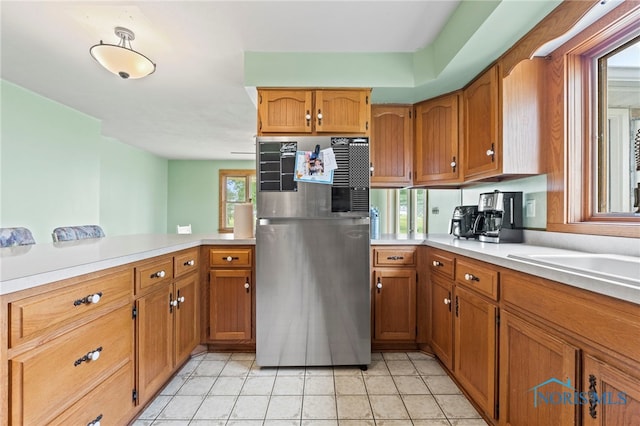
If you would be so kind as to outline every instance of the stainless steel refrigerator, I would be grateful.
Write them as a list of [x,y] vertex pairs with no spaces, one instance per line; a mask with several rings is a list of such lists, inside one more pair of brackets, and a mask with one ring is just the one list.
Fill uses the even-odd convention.
[[364,367],[370,363],[370,302],[369,147],[367,138],[335,137],[264,137],[257,140],[257,168],[256,281],[256,363],[261,366],[308,366],[357,365]]

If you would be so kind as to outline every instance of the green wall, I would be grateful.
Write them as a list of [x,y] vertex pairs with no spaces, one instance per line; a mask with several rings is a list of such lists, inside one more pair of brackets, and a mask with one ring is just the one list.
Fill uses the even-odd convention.
[[168,208],[167,233],[176,233],[176,225],[192,224],[192,233],[214,233],[218,232],[219,169],[255,169],[255,161],[247,160],[212,160],[208,161],[184,160],[169,160],[168,196],[170,201]]
[[51,230],[58,226],[90,224],[100,224],[108,235],[147,233],[164,233],[167,226],[167,193],[168,161],[146,152],[101,135],[101,121],[0,79],[1,118],[0,149],[0,227],[24,226],[31,230],[37,243],[51,242]]

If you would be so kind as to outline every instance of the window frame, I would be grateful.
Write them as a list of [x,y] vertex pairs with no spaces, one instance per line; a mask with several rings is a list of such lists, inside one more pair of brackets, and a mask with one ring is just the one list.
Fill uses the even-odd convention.
[[549,198],[548,227],[550,231],[633,237],[640,237],[640,217],[630,214],[598,213],[596,205],[595,182],[597,175],[596,153],[598,120],[597,111],[598,93],[596,84],[598,76],[593,74],[596,70],[593,65],[594,60],[625,38],[629,41],[640,27],[640,9],[636,6],[622,4],[551,53],[550,58],[552,62],[549,68],[554,75],[554,80],[549,91],[549,101],[560,96],[564,96],[565,102],[551,111],[549,122],[552,140],[562,148],[565,154],[563,164],[550,160],[549,186],[548,190]]
[[[237,203],[243,203],[250,202],[251,198],[250,197],[251,193],[250,186],[252,177],[256,179],[256,169],[219,169],[219,195],[218,199],[219,203],[219,212],[218,216],[219,220],[218,232],[223,233],[232,233],[234,228],[225,226],[227,222],[226,207],[227,200],[226,183],[226,179],[229,177],[244,177],[247,187],[246,196],[244,201],[240,201]],[[252,203],[256,203],[254,199]]]

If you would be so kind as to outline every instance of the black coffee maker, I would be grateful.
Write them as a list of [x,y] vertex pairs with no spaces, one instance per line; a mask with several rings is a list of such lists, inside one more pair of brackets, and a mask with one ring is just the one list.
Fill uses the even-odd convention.
[[479,240],[484,242],[503,243],[521,243],[523,240],[523,213],[522,204],[523,192],[501,192],[497,190],[491,193],[484,193],[480,194],[478,207],[478,215],[474,223],[473,232],[477,235]]
[[461,206],[455,206],[452,217],[449,222],[449,234],[450,234],[458,238],[475,238],[473,228],[478,212],[478,205],[463,205]]

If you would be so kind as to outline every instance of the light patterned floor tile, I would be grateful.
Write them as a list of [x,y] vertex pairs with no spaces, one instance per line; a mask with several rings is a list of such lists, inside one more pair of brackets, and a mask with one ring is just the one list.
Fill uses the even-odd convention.
[[214,377],[219,375],[222,370],[225,366],[225,361],[214,361],[202,360],[196,368],[193,373],[193,375]]
[[303,398],[302,419],[336,419],[337,417],[336,403],[335,396],[331,395],[305,395]]
[[249,360],[241,360],[237,361],[233,360],[229,360],[225,365],[221,372],[220,371],[220,376],[247,376],[252,366],[253,362]]
[[300,420],[293,420],[273,419],[268,419],[264,421],[263,425],[266,426],[300,426]]
[[182,375],[175,375],[169,382],[165,387],[161,390],[160,395],[171,395],[169,396],[175,395],[185,382],[188,378],[188,376]]
[[409,359],[407,354],[403,352],[384,352],[386,353],[382,353],[384,361],[398,361],[400,360],[405,361]]
[[396,361],[386,361],[386,363],[391,375],[416,375],[417,373],[413,363],[407,359],[403,361],[402,360]]
[[333,367],[307,367],[306,370],[305,375],[308,376],[333,376]]
[[338,426],[338,421],[336,420],[315,420],[303,419],[301,425],[302,426]]
[[192,418],[204,400],[204,396],[174,396],[160,413],[156,420],[188,420]]
[[410,360],[436,360],[435,356],[430,355],[420,352],[408,352],[407,355]]
[[446,375],[446,373],[439,363],[435,360],[416,360],[412,362],[420,375]]
[[213,385],[211,377],[199,376],[194,376],[189,378],[188,378],[176,393],[178,395],[207,395],[212,387]]
[[386,363],[382,360],[377,361],[372,361],[367,370],[362,372],[363,376],[386,375],[390,375],[389,368],[388,370]]
[[400,420],[409,419],[409,416],[404,404],[399,395],[370,395],[369,397],[375,419],[395,419]]
[[266,376],[264,377],[248,377],[244,383],[240,395],[271,395],[276,377],[274,376]]
[[232,353],[230,359],[233,360],[251,360],[251,361],[255,360],[255,353]]
[[[410,420],[376,420],[376,426],[412,426],[414,423]],[[446,426],[450,426],[448,424],[448,422]]]
[[480,417],[476,410],[466,398],[462,395],[434,395],[434,397],[442,409],[447,418],[452,419],[471,419]]
[[402,398],[406,408],[412,420],[413,419],[444,419],[445,415],[432,395],[403,395]]
[[338,367],[334,367],[334,376],[360,376],[362,375],[362,371],[359,367],[349,366],[336,366]]
[[335,395],[334,376],[309,376],[305,378],[304,393],[306,395]]
[[296,419],[300,420],[302,415],[302,395],[296,396],[272,396],[270,399],[266,415],[266,419]]
[[376,422],[373,420],[356,420],[340,419],[339,422],[339,426],[376,426]]
[[392,376],[365,376],[364,379],[366,388],[369,395],[387,395],[398,394],[398,390],[393,380]]
[[337,376],[334,378],[335,382],[335,389],[336,395],[366,395],[366,391],[364,383],[362,376]]
[[448,420],[442,419],[427,419],[423,420],[414,420],[413,423],[414,426],[450,426],[450,424]]
[[172,398],[172,396],[164,395],[158,395],[153,401],[144,411],[140,414],[139,419],[150,419],[152,420],[156,418],[169,402]]
[[365,395],[338,395],[336,399],[337,405],[338,419],[350,419],[359,420],[374,419],[368,397]]
[[420,376],[393,376],[394,381],[400,394],[412,394],[421,395],[430,394],[429,390]]
[[264,419],[266,414],[269,400],[269,396],[242,396],[241,394],[238,398],[230,416],[230,420],[236,420],[240,419],[253,420]]
[[451,426],[488,426],[486,422],[482,419],[450,419],[450,422]]
[[461,394],[460,390],[450,377],[446,375],[441,375],[439,376],[423,376],[423,379],[426,383],[432,394]]
[[226,420],[230,415],[234,406],[237,396],[213,395],[205,397],[205,398],[198,410],[195,414],[194,419],[199,420]]
[[225,353],[211,352],[205,354],[203,359],[205,360],[212,361],[225,361],[225,362],[230,359],[231,355],[230,353]]
[[273,395],[303,395],[304,385],[305,380],[303,377],[293,376],[276,376],[272,394]]
[[230,395],[235,396],[239,395],[245,381],[245,377],[218,377],[215,382],[209,393],[211,395]]

